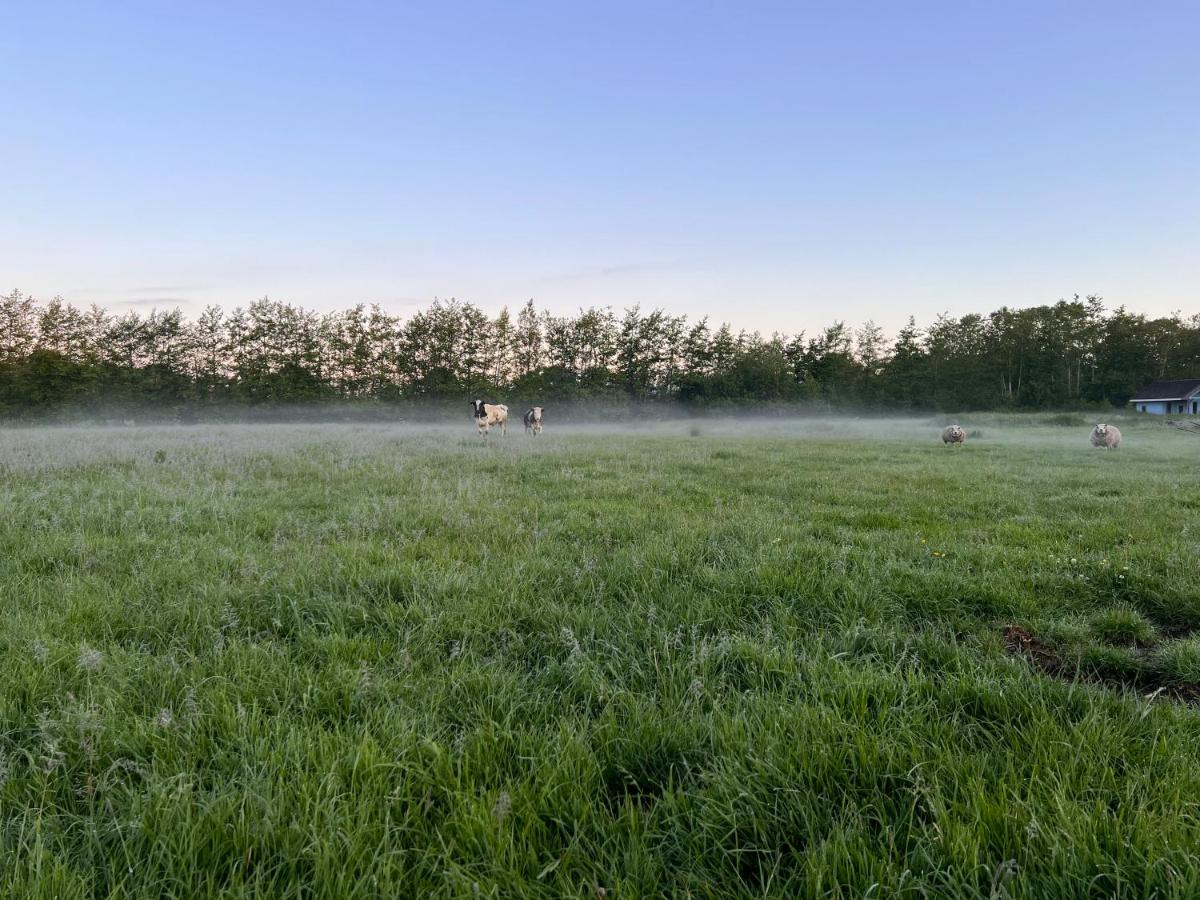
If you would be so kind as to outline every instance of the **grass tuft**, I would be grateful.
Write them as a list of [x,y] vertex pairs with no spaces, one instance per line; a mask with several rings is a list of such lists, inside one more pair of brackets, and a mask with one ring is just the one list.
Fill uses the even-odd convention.
[[1153,623],[1139,611],[1129,606],[1116,606],[1099,612],[1090,617],[1089,625],[1091,633],[1100,640],[1110,644],[1150,646],[1158,639],[1157,631]]

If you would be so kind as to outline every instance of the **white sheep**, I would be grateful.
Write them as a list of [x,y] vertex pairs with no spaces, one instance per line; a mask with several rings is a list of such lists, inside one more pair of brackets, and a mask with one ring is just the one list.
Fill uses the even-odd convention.
[[1107,450],[1119,448],[1122,438],[1120,430],[1114,425],[1101,423],[1096,425],[1091,433],[1091,444],[1095,447],[1102,447]]
[[954,424],[945,428],[942,433],[942,439],[944,444],[964,444],[966,439],[966,431],[960,425]]

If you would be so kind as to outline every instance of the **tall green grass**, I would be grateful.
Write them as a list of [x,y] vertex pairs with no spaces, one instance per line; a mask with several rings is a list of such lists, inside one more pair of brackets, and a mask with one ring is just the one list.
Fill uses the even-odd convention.
[[[364,427],[16,431],[0,436],[0,894],[23,897],[732,896],[1195,896],[1200,893],[1200,717],[1189,706],[1147,695],[1145,676],[1196,681],[1200,659],[1191,630],[1200,626],[1197,439],[1145,423],[1124,424],[1125,446],[1107,454],[1055,422],[990,416],[963,449],[943,448],[932,422],[688,423],[620,435],[600,429],[479,440],[465,427],[424,432]],[[1051,677],[1006,652],[999,628],[1010,623],[1040,635],[1080,677]]]

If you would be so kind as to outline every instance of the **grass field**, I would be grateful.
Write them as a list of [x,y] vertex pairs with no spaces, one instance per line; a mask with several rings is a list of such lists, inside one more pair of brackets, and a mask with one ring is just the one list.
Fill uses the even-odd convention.
[[3,431],[0,439],[0,894],[19,897],[776,896],[1194,897],[1200,895],[1200,713],[1191,706],[1200,666],[1200,440],[1153,423],[1126,423],[1120,452],[1092,450],[1085,421],[1069,417],[964,421],[976,433],[961,450],[940,445],[940,421],[672,425],[623,433],[585,429],[480,441],[471,426],[422,432],[383,427],[258,427]]

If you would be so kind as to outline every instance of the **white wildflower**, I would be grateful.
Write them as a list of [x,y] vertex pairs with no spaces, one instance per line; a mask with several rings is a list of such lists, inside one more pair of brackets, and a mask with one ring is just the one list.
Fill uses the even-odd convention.
[[507,819],[511,812],[512,804],[510,796],[507,791],[502,791],[499,795],[492,809],[492,814],[496,821],[502,823]]
[[85,645],[80,650],[77,661],[77,665],[80,670],[92,672],[96,671],[102,666],[104,659],[103,655],[100,651]]
[[40,761],[42,769],[47,772],[52,772],[65,762],[65,755],[60,746],[60,742],[56,732],[59,724],[52,720],[48,711],[43,710],[38,716],[38,728],[42,751]]
[[579,642],[571,628],[565,626],[561,628],[560,635],[563,642],[569,649],[570,657],[574,659],[582,656],[583,651]]
[[199,706],[194,688],[189,687],[185,693],[183,704],[184,710],[187,720],[194,720],[198,714],[199,710]]

